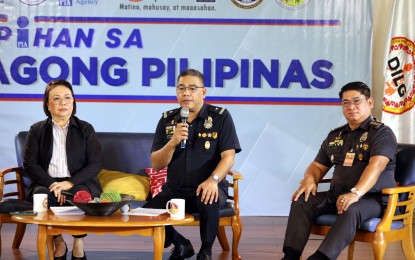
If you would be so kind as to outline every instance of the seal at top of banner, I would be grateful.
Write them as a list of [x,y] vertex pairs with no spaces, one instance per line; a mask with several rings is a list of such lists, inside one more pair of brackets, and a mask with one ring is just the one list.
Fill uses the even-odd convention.
[[231,0],[234,5],[240,8],[245,9],[251,9],[256,7],[260,5],[263,1],[264,0]]
[[392,37],[384,70],[385,83],[384,88],[384,93],[382,110],[388,113],[395,114],[401,114],[413,108],[415,102],[414,95],[415,91],[414,89],[415,81],[414,77],[415,73],[414,52],[415,47],[414,42],[404,37]]
[[47,0],[20,0],[20,2],[25,4],[28,5],[38,5],[46,1]]
[[309,0],[276,0],[279,5],[286,9],[291,10],[295,10],[303,8],[311,1]]

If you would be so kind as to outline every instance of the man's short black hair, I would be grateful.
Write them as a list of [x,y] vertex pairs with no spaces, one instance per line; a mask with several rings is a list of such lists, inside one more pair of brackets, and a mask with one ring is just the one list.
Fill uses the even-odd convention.
[[357,82],[352,82],[348,83],[342,87],[340,93],[339,91],[339,96],[341,100],[343,98],[343,94],[345,91],[349,91],[354,90],[359,92],[367,98],[367,99],[371,97],[371,93],[370,89],[366,84],[362,82],[356,81]]
[[177,78],[177,80],[178,82],[180,78],[186,76],[191,76],[198,77],[202,82],[204,85],[204,78],[203,74],[199,71],[194,69],[187,69],[181,72],[180,73]]

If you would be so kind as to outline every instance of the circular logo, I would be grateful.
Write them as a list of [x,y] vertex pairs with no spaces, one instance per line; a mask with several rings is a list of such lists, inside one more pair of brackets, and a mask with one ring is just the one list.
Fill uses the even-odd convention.
[[300,9],[305,7],[310,1],[311,0],[276,0],[279,5],[287,9],[292,10]]
[[20,0],[20,2],[21,2],[28,5],[38,5],[46,1],[47,0]]
[[48,206],[48,198],[46,197],[42,202],[43,208],[47,210]]
[[233,4],[240,8],[245,9],[251,9],[256,7],[261,4],[263,0],[231,0]]
[[175,214],[177,214],[179,212],[179,208],[177,204],[173,203],[171,203],[170,209],[170,213],[174,215]]
[[409,110],[413,107],[415,102],[414,95],[415,91],[414,86],[415,81],[414,76],[415,75],[414,71],[415,67],[414,54],[415,45],[412,41],[404,37],[397,37],[392,38],[385,70],[385,80],[383,104],[383,111],[394,114],[401,114]]

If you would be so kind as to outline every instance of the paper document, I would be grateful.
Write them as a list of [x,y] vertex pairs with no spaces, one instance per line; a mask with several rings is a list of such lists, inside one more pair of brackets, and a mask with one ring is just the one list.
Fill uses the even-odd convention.
[[167,212],[167,210],[166,209],[162,209],[144,208],[136,208],[131,210],[128,212],[122,214],[124,215],[128,215],[145,216],[157,216]]
[[59,215],[82,215],[86,213],[77,207],[75,206],[60,206],[58,207],[50,207],[54,214]]

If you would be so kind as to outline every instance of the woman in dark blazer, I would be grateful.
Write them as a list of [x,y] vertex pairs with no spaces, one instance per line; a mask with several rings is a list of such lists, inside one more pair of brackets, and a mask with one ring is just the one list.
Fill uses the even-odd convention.
[[[78,191],[84,190],[90,193],[91,197],[99,197],[102,190],[96,175],[101,171],[100,155],[101,146],[92,125],[75,117],[76,107],[72,85],[64,80],[56,80],[47,84],[44,95],[43,108],[48,119],[36,123],[31,126],[27,137],[24,158],[24,171],[30,178],[32,182],[28,189],[28,199],[33,200],[33,194],[43,193],[48,194],[48,207],[66,204],[65,197],[60,192],[64,190],[74,194]],[[72,259],[86,259],[83,242],[85,235],[74,236]],[[55,252],[54,259],[66,259],[68,250],[62,235],[54,237]]]

